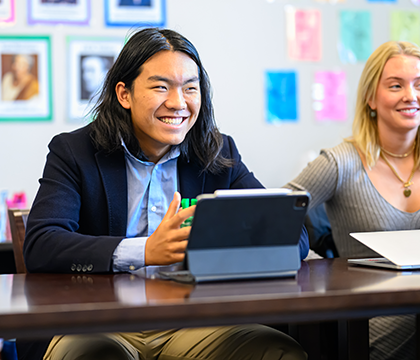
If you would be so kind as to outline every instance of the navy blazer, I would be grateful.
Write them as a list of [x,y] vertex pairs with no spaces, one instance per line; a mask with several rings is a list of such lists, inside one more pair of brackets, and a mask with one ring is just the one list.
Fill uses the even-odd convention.
[[[29,272],[55,272],[68,273],[77,272],[100,273],[112,271],[112,254],[119,243],[126,236],[127,218],[127,182],[124,150],[116,151],[110,154],[95,148],[91,139],[91,124],[73,132],[57,135],[49,145],[49,152],[39,190],[32,207],[28,220],[24,251],[25,262]],[[212,193],[218,189],[253,188],[263,188],[261,184],[245,166],[231,137],[223,136],[223,156],[234,160],[234,165],[216,175],[202,171],[202,167],[194,160],[188,161],[181,155],[178,160],[179,190],[183,198],[194,198],[201,193]],[[300,245],[302,259],[306,256],[309,248],[306,230],[302,230]]]

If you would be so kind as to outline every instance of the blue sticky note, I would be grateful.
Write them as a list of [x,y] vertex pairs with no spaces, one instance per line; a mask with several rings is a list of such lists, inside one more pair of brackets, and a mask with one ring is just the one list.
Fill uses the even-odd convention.
[[363,62],[368,59],[372,51],[372,36],[371,13],[367,11],[340,11],[340,30],[339,57],[343,63],[348,63]]
[[290,121],[297,122],[297,77],[296,72],[292,71],[282,72],[278,72],[266,71],[266,85],[267,107],[267,122],[272,123],[282,121]]

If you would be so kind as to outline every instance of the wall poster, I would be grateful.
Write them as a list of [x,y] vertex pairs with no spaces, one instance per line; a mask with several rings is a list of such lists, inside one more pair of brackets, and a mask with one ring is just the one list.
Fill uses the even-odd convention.
[[315,112],[316,119],[318,122],[331,121],[341,122],[347,120],[346,79],[346,75],[344,71],[316,71],[314,78],[314,83],[312,87],[313,108]]
[[372,35],[371,12],[367,11],[355,11],[343,10],[339,12],[340,26],[340,38],[338,46],[338,50],[340,59],[343,63],[353,63],[366,61],[372,52]]
[[266,71],[266,118],[269,123],[277,123],[286,121],[289,122],[296,122],[298,118],[297,111],[298,106],[297,103],[297,76],[295,71]]
[[292,6],[286,6],[285,9],[286,13],[286,17],[288,53],[289,57],[293,60],[312,61],[317,61],[321,60],[322,47],[321,46],[321,14],[319,10],[307,10],[297,9]]
[[412,42],[416,44],[420,44],[420,34],[419,30],[420,26],[420,11],[414,11],[396,10],[391,12],[391,22],[390,26],[391,32],[391,40],[400,41],[408,41]]

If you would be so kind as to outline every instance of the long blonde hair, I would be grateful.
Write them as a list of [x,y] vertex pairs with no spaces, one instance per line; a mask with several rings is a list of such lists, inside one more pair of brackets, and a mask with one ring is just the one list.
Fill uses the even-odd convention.
[[[380,79],[385,65],[389,59],[399,55],[414,56],[420,59],[420,47],[410,42],[396,41],[389,41],[378,47],[371,55],[366,63],[360,78],[357,92],[356,109],[353,124],[353,136],[345,140],[355,144],[365,156],[367,165],[371,168],[375,165],[380,155],[380,145],[377,122],[377,117],[371,117],[372,110],[369,105],[369,101],[375,99],[378,85]],[[418,129],[414,153],[417,166],[418,168],[420,160],[419,131]]]

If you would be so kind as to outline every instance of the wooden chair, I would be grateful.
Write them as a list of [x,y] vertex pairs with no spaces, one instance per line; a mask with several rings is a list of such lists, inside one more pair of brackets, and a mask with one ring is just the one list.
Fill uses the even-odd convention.
[[16,269],[17,273],[28,273],[24,262],[23,251],[23,246],[25,235],[25,231],[27,219],[29,213],[29,209],[9,209],[8,214],[12,239],[13,247]]

